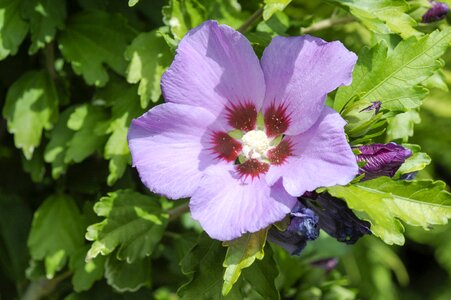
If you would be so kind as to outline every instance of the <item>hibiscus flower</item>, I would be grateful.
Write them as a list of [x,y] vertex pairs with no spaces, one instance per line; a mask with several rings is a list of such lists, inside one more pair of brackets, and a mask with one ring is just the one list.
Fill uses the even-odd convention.
[[192,216],[212,238],[225,241],[234,239],[248,232],[256,232],[284,218],[296,205],[298,196],[319,187],[348,184],[358,173],[357,162],[344,133],[345,122],[339,114],[325,105],[326,95],[339,86],[350,84],[352,71],[357,57],[339,42],[326,42],[313,36],[287,37],[275,37],[265,50],[260,61],[246,38],[240,33],[226,25],[219,25],[214,21],[208,21],[189,31],[179,44],[174,61],[162,77],[161,86],[165,103],[154,107],[142,116],[132,122],[128,136],[132,159],[143,183],[153,192],[162,194],[171,199],[191,197],[189,205]]

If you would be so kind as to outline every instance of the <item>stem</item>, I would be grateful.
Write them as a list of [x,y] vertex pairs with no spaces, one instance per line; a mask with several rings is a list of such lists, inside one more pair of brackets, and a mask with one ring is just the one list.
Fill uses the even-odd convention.
[[67,271],[57,276],[52,279],[41,279],[31,282],[28,286],[21,300],[38,300],[42,298],[51,294],[55,289],[59,283],[72,275],[71,271]]
[[246,31],[254,25],[262,16],[263,12],[263,8],[260,8],[252,14],[237,30],[242,33],[246,32]]
[[54,43],[52,42],[50,43],[48,43],[45,47],[44,53],[45,57],[45,63],[47,71],[52,79],[54,79],[57,77],[55,69],[55,58]]
[[189,204],[187,203],[185,203],[172,209],[168,211],[169,215],[169,221],[172,221],[178,218],[179,217],[183,214],[189,211]]
[[308,33],[321,30],[335,26],[335,25],[346,24],[356,21],[354,17],[350,16],[348,16],[339,18],[334,17],[320,21],[308,27],[303,29],[301,27],[301,33]]

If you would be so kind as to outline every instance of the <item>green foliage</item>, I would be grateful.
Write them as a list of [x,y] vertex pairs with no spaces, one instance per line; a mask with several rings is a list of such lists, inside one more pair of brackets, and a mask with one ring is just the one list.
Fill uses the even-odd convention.
[[46,199],[36,212],[35,212],[28,241],[28,245],[31,257],[35,260],[44,260],[46,275],[49,278],[53,278],[56,272],[60,270],[64,265],[68,257],[72,257],[83,244],[83,226],[80,213],[73,199],[67,195],[61,194],[56,194]]
[[436,31],[418,40],[414,37],[401,42],[389,54],[386,44],[382,42],[370,49],[365,49],[360,53],[358,62],[353,73],[353,83],[349,86],[339,88],[334,103],[334,109],[340,111],[351,101],[356,98],[362,99],[369,104],[373,101],[382,101],[382,109],[397,111],[405,111],[421,106],[421,101],[427,94],[427,90],[419,85],[433,74],[443,64],[438,60],[444,53],[451,41],[451,27],[441,31]]
[[22,149],[26,159],[30,160],[36,147],[40,145],[42,133],[44,129],[51,129],[58,115],[58,96],[53,82],[45,72],[39,71],[29,71],[11,86],[6,97],[6,102],[3,108],[3,115],[8,123],[8,129],[10,133],[14,134],[14,141],[17,148]]
[[69,19],[65,29],[59,39],[59,47],[66,60],[70,62],[75,73],[82,76],[88,85],[103,86],[110,80],[104,64],[108,65],[115,72],[120,75],[125,75],[126,63],[123,53],[135,34],[122,17],[98,11],[84,13],[73,16]]
[[289,5],[292,0],[264,0],[264,4],[263,16],[264,20],[269,20],[273,15],[275,13],[278,11],[282,11]]
[[94,207],[94,209],[97,215],[105,218],[102,222],[89,226],[87,230],[86,238],[94,242],[88,252],[86,257],[88,260],[97,257],[98,254],[107,255],[118,249],[116,256],[119,260],[126,260],[129,264],[151,255],[156,245],[162,237],[167,221],[168,216],[161,209],[156,199],[128,190],[120,190],[101,198]]
[[[451,183],[450,120],[451,55],[446,50],[451,41],[449,20],[420,25],[422,14],[431,6],[427,0],[329,0],[325,1],[289,0],[160,0],[148,1],[76,0],[0,0],[0,101],[3,117],[0,121],[0,224],[0,287],[2,299],[158,299],[437,299],[448,299],[451,292],[448,282],[451,277],[450,225],[430,227],[446,223],[450,215],[450,196],[443,183],[428,180],[436,176]],[[330,193],[345,200],[358,216],[371,222],[375,237],[366,236],[352,247],[338,242],[323,232],[317,240],[308,242],[300,257],[293,257],[275,244],[266,243],[266,229],[222,244],[208,237],[186,211],[189,198],[177,204],[146,190],[132,164],[126,136],[132,120],[163,101],[160,86],[161,76],[172,62],[178,44],[190,29],[209,19],[239,29],[247,37],[259,58],[274,36],[297,36],[306,31],[327,41],[338,40],[359,56],[352,84],[328,95],[327,104],[336,108],[347,122],[345,129],[351,145],[396,141],[414,152],[392,178],[380,178],[343,187],[329,187]],[[381,111],[367,109],[373,101],[382,101]],[[404,224],[407,229],[405,235],[410,240],[403,249],[389,245],[404,243]],[[403,181],[404,175],[418,172],[418,180]],[[428,261],[419,272],[412,268],[420,261]],[[421,260],[409,257],[421,248]],[[152,156],[156,149],[147,149]],[[330,269],[336,259],[338,265]]]
[[327,1],[338,4],[348,9],[352,15],[360,20],[370,30],[380,34],[385,34],[396,33],[405,38],[422,34],[413,28],[418,24],[416,22],[407,12],[410,8],[408,3],[403,0],[340,0],[327,0]]
[[159,83],[163,73],[169,65],[172,59],[172,56],[169,49],[160,33],[156,30],[154,31],[140,34],[134,39],[132,43],[126,50],[125,55],[126,59],[130,61],[127,71],[127,81],[130,83],[139,83],[138,92],[140,96],[141,106],[143,108],[147,108],[149,104],[149,100],[156,103],[160,98],[161,92]]
[[409,181],[396,181],[386,177],[379,177],[379,178],[346,186],[334,186],[327,189],[330,194],[336,197],[344,199],[350,208],[365,213],[364,219],[369,220],[372,224],[371,229],[374,234],[382,239],[388,244],[404,244],[405,239],[402,233],[404,230],[400,220],[410,225],[417,226],[421,226],[427,230],[430,225],[442,224],[446,224],[451,216],[451,194],[445,190],[445,184],[440,181],[433,182],[429,180]]
[[28,31],[29,27],[28,23],[23,20],[21,16],[21,7],[25,1],[22,0],[1,0],[0,3],[0,60],[5,59],[8,55],[12,55],[16,54],[20,45],[25,38]]
[[227,295],[239,278],[243,269],[247,268],[253,264],[256,259],[262,260],[264,256],[264,251],[263,249],[265,245],[267,230],[263,230],[258,232],[246,234],[239,238],[232,241],[224,242],[224,246],[228,247],[223,266],[225,267],[224,280],[222,291],[222,295]]

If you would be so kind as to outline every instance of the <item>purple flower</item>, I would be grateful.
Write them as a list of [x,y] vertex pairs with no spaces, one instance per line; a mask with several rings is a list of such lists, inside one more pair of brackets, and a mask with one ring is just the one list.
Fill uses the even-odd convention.
[[318,217],[310,208],[303,207],[299,202],[291,214],[289,225],[285,231],[279,231],[277,228],[273,227],[269,230],[268,236],[268,240],[281,246],[285,249],[292,255],[299,255],[304,248],[309,240],[314,240],[319,236]]
[[394,143],[384,144],[379,144],[375,143],[359,147],[361,154],[357,155],[357,161],[366,163],[359,170],[360,174],[365,174],[363,180],[367,180],[382,176],[387,176],[392,177],[407,158],[411,156],[412,154],[411,150],[403,147]]
[[180,42],[174,62],[163,76],[161,86],[166,103],[155,107],[132,123],[128,136],[133,162],[144,184],[151,190],[173,199],[191,197],[190,208],[192,215],[213,239],[230,240],[249,232],[256,232],[284,218],[297,203],[297,196],[321,186],[349,183],[358,172],[358,167],[343,130],[345,122],[339,114],[324,105],[326,95],[339,86],[350,84],[356,55],[348,50],[339,42],[327,42],[311,36],[274,38],[259,61],[247,39],[240,33],[225,25],[219,25],[214,21],[207,21],[190,31]]
[[445,3],[435,1],[431,1],[431,3],[432,7],[422,16],[422,22],[425,23],[430,23],[444,19],[447,15],[449,10],[448,5]]

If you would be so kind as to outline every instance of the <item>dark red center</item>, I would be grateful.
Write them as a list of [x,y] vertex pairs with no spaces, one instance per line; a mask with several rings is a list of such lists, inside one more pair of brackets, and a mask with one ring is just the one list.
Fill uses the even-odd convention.
[[277,105],[273,103],[268,107],[264,113],[264,119],[267,137],[274,137],[284,133],[288,128],[290,123],[290,119],[287,111],[287,107],[282,105]]
[[213,145],[212,149],[216,154],[218,159],[224,159],[229,162],[236,160],[242,150],[242,146],[240,142],[234,139],[224,132],[214,132],[212,136],[212,141]]
[[258,178],[261,174],[265,174],[269,169],[269,164],[262,162],[259,161],[255,159],[249,159],[243,163],[236,166],[236,168],[240,176],[240,177],[246,179],[250,175],[252,179],[256,177]]
[[250,103],[246,103],[242,104],[241,103],[237,105],[232,105],[226,108],[227,112],[227,117],[229,125],[234,128],[239,129],[246,132],[253,130],[255,128],[257,117],[257,111],[254,105]]
[[274,148],[268,151],[268,158],[272,165],[280,165],[284,163],[288,157],[292,155],[292,146],[289,139],[284,139]]

